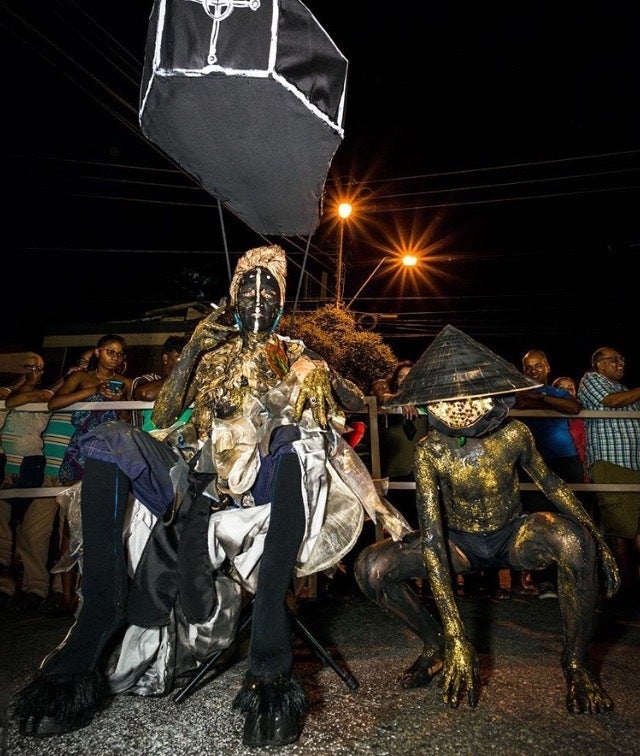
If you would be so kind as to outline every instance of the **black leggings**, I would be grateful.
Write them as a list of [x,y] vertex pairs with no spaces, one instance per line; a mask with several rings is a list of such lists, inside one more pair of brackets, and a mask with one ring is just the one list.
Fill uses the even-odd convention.
[[269,527],[259,568],[259,580],[253,608],[252,629],[249,658],[249,673],[255,676],[266,678],[291,675],[293,657],[289,617],[286,605],[286,594],[291,584],[296,558],[305,529],[305,516],[301,489],[302,479],[299,459],[295,453],[288,453],[278,458],[274,479]]
[[107,642],[124,621],[124,607],[127,594],[127,571],[122,541],[123,523],[129,495],[129,478],[114,464],[89,458],[86,463],[81,490],[83,549],[82,582],[83,604],[77,620],[63,643],[52,656],[45,661],[44,670],[50,673],[72,673],[89,672],[94,669]]

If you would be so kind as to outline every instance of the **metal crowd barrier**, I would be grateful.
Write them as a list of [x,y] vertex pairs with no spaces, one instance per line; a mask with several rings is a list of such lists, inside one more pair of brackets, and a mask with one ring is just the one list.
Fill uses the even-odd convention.
[[[17,498],[34,498],[55,497],[70,486],[60,486],[56,487],[22,488],[0,488],[0,499]],[[147,409],[153,407],[153,402],[129,401],[115,401],[109,403],[109,409]],[[105,410],[105,402],[80,402],[52,412],[68,412],[78,410]],[[51,413],[46,403],[29,403],[16,408],[10,411],[34,411]],[[0,410],[5,409],[5,401],[0,399]]]
[[[367,415],[370,444],[370,471],[377,489],[383,495],[389,490],[415,490],[415,481],[391,481],[382,477],[379,438],[379,416],[386,414],[401,414],[401,409],[379,409],[375,396],[369,396],[364,398],[368,408],[361,413],[349,413]],[[510,416],[519,417],[550,417],[555,418],[564,417],[569,419],[578,418],[582,419],[597,418],[612,419],[612,414],[617,418],[640,418],[640,412],[628,410],[617,410],[613,413],[609,411],[593,411],[583,410],[577,415],[568,415],[549,410],[511,410]],[[0,489],[0,499],[16,498],[55,497],[68,486],[55,487]],[[584,492],[614,491],[631,492],[640,492],[640,484],[612,484],[573,483],[567,484],[573,491]],[[153,402],[127,401],[109,402],[109,409],[147,409],[153,407]],[[59,411],[92,410],[105,410],[105,402],[83,402],[71,405]],[[49,412],[46,403],[31,403],[14,409],[18,411],[32,411]],[[538,490],[534,483],[519,483],[522,491]],[[4,400],[0,400],[0,410],[4,409]]]
[[[416,484],[412,481],[387,481],[381,477],[378,418],[378,414],[401,414],[401,409],[378,409],[376,397],[367,397],[372,444],[371,453],[371,470],[373,479],[379,484],[378,488],[384,493],[385,486],[389,490],[415,490]],[[629,410],[618,410],[614,412],[603,410],[583,410],[577,415],[559,413],[553,410],[511,410],[508,416],[517,417],[544,417],[573,419],[577,418],[582,419],[600,418],[611,419],[613,414],[616,419],[625,418],[633,418],[640,419],[640,412]],[[579,492],[598,492],[605,491],[640,492],[640,484],[606,484],[584,483],[566,483],[571,490]],[[520,482],[520,491],[535,491],[539,490],[534,483]]]

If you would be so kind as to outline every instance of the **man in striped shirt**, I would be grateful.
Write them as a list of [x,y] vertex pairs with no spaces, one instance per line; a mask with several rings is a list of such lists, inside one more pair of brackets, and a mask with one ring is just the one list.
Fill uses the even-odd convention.
[[[640,387],[629,388],[621,382],[625,368],[625,359],[614,347],[604,346],[594,352],[591,359],[592,370],[586,372],[579,384],[578,397],[585,410],[605,410],[611,412],[611,419],[586,419],[587,447],[587,463],[590,467],[592,482],[604,484],[640,484],[640,419],[615,416],[619,410],[640,410]],[[611,609],[627,616],[640,616],[640,582],[638,573],[640,548],[640,493],[610,491],[596,493],[602,527],[619,566],[622,580],[621,589]]]

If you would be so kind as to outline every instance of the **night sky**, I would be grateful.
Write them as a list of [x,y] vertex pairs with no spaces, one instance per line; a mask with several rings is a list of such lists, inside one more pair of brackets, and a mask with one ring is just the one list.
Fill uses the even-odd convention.
[[[379,327],[401,357],[418,357],[445,323],[455,325],[517,364],[528,347],[548,352],[554,374],[581,375],[594,348],[609,343],[628,356],[627,382],[640,380],[640,355],[637,350],[637,253],[640,248],[640,66],[638,55],[640,8],[636,2],[510,4],[323,2],[306,4],[349,61],[344,139],[335,156],[326,186],[325,212],[340,187],[357,192],[361,211],[345,232],[345,300],[349,300],[384,255],[410,241],[424,253],[420,277],[395,277],[383,267],[358,298],[353,310],[399,316],[379,319]],[[266,242],[226,210],[221,223],[215,200],[144,137],[138,127],[138,96],[151,2],[84,3],[67,0],[33,4],[8,0],[0,6],[0,24],[5,62],[3,140],[5,150],[3,348],[38,348],[44,334],[71,322],[103,322],[182,302],[219,299],[227,289],[225,243],[235,259],[244,249]],[[311,238],[309,266],[315,277],[327,272],[332,296],[337,234],[328,216]],[[290,297],[296,288],[306,238],[269,238],[285,247],[290,257]]]

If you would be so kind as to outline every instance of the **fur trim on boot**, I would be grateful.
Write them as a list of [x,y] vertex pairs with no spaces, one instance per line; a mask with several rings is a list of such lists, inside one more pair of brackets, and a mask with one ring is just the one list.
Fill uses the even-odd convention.
[[17,719],[20,733],[27,736],[42,737],[70,732],[87,726],[100,708],[105,697],[106,691],[102,678],[97,671],[77,674],[41,674],[16,695],[14,706],[13,717]]
[[297,678],[286,676],[280,676],[273,678],[259,678],[247,673],[242,687],[234,699],[233,708],[238,709],[246,714],[243,736],[243,744],[252,747],[259,747],[271,745],[285,745],[295,742],[299,736],[299,721],[308,709],[308,697]]

